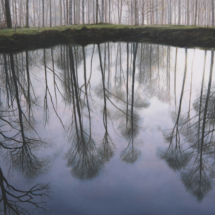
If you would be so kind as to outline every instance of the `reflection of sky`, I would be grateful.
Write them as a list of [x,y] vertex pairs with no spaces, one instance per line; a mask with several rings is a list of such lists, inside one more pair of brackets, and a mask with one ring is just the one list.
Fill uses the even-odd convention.
[[[47,204],[53,215],[66,214],[94,215],[95,214],[115,214],[119,215],[134,214],[181,214],[211,214],[214,209],[214,204],[215,192],[211,191],[200,204],[196,199],[188,193],[180,179],[180,174],[171,170],[165,162],[158,157],[158,148],[165,148],[169,145],[165,143],[161,130],[173,128],[173,122],[170,116],[171,112],[175,110],[174,83],[175,53],[176,49],[171,46],[170,71],[170,92],[165,91],[166,97],[171,99],[163,101],[151,93],[149,97],[146,89],[140,92],[140,96],[146,98],[150,105],[149,108],[142,109],[137,111],[140,117],[139,125],[141,128],[139,133],[135,140],[135,147],[141,150],[141,155],[137,161],[133,164],[123,163],[120,157],[120,153],[127,147],[128,141],[124,138],[120,136],[120,131],[117,130],[120,120],[114,120],[116,109],[108,102],[108,109],[112,115],[113,124],[116,131],[115,133],[109,118],[108,125],[110,135],[116,147],[115,154],[108,164],[106,163],[98,176],[91,180],[82,181],[72,177],[71,172],[71,167],[67,167],[67,162],[65,155],[71,144],[68,140],[67,136],[54,112],[49,99],[50,116],[48,124],[44,130],[42,116],[43,108],[38,108],[37,115],[39,124],[37,128],[38,132],[46,141],[51,143],[52,147],[48,146],[44,151],[37,153],[45,154],[52,160],[50,170],[30,183],[41,182],[50,182],[52,191],[51,198]],[[101,76],[98,53],[96,48],[93,60],[93,73],[91,81],[91,93],[93,98],[98,104],[95,103],[95,113],[92,114],[92,134],[96,142],[101,142],[105,132],[102,120],[102,115],[103,99],[99,99],[95,93],[95,89],[101,82]],[[204,58],[204,51],[196,50],[195,55],[193,69],[193,82],[192,101],[199,95],[196,89],[200,90]],[[181,91],[184,69],[185,53],[185,49],[178,49],[177,74],[177,80],[176,97],[178,106]],[[193,50],[188,49],[188,69],[183,103],[182,106],[182,114],[188,111],[190,91],[190,86]],[[58,92],[58,103],[57,112],[67,127],[71,122],[72,113],[71,115],[72,108],[65,105]],[[112,84],[114,83],[116,52],[117,44],[110,44],[113,49],[111,54]],[[36,93],[41,96],[41,104],[43,104],[43,96],[45,87],[43,81],[39,82],[35,81]],[[126,71],[126,45],[122,43],[122,63],[125,74]],[[87,72],[89,76],[92,46],[86,48],[87,50]],[[209,75],[210,61],[210,54],[208,51],[205,80],[206,87]],[[160,69],[161,83],[161,90],[165,83],[166,67]],[[83,85],[83,64],[78,67],[79,81],[79,86]],[[16,180],[11,176],[11,180],[19,186],[23,186],[23,179],[20,174]],[[54,95],[52,75],[49,71],[49,84],[52,95]],[[84,127],[88,129],[88,120],[84,117]],[[156,89],[158,83],[146,85]],[[39,76],[44,80],[44,72],[40,71]],[[55,65],[56,71],[63,71]],[[114,103],[120,107],[124,107],[119,103]],[[37,67],[31,69],[36,73]],[[84,116],[86,117],[87,111],[84,111]],[[63,93],[62,86],[59,84],[60,88]],[[102,56],[104,53],[104,49],[102,49]],[[166,58],[166,54],[164,54],[164,61]],[[136,70],[138,75],[139,69]],[[113,97],[110,98],[114,101]]]

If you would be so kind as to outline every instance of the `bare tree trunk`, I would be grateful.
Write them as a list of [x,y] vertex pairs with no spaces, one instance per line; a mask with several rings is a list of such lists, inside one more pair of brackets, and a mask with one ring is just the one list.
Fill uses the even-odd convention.
[[158,0],[156,0],[156,23],[158,26]]
[[4,16],[4,19],[6,19],[6,13],[4,4],[3,0],[1,0],[1,3]]
[[29,26],[29,0],[26,0],[26,28],[30,27]]
[[181,23],[181,0],[179,0],[178,3],[178,25],[182,24]]
[[214,26],[214,0],[212,0],[212,26]]
[[64,21],[64,25],[66,25],[67,20],[66,15],[66,11],[65,0],[63,0],[63,13]]
[[[39,14],[37,17],[38,17],[38,20],[39,24],[38,22],[40,28],[40,20],[41,22],[40,17],[40,1],[38,1]],[[21,27],[21,24],[20,25]]]
[[60,7],[60,24],[62,27],[62,0],[59,1]]
[[12,28],[12,23],[11,16],[10,7],[9,0],[5,0],[5,6],[6,16],[7,26],[8,28]]
[[57,25],[56,14],[56,0],[54,0],[54,13],[55,23],[55,27]]
[[69,25],[72,25],[72,0],[69,0]]
[[66,25],[70,24],[69,23],[69,5],[68,0],[66,0]]
[[197,12],[198,4],[198,0],[196,0],[195,5],[195,18],[194,25],[197,25]]
[[109,23],[111,23],[111,0],[109,0]]
[[17,5],[16,0],[15,0],[14,4],[15,2],[15,22],[17,25]]
[[[133,5],[132,0],[131,1],[131,25],[133,25]],[[148,23],[147,22],[147,24],[148,24]]]
[[79,0],[77,1],[76,2],[76,7],[77,21],[79,25],[80,23],[80,5],[81,7],[80,2]]
[[[15,19],[14,15],[15,16],[14,0],[10,0],[10,4],[12,7],[11,13],[12,11],[11,18],[13,22]],[[1,91],[0,94],[1,96]]]
[[104,0],[102,0],[102,18],[101,22],[104,22]]
[[187,0],[187,24],[188,26],[190,22],[189,17],[189,0]]
[[90,24],[90,18],[91,10],[91,6],[89,2],[89,0],[87,0],[88,14],[87,23]]
[[139,1],[135,0],[135,25],[139,25],[139,13],[138,6],[138,2]]
[[107,9],[108,11],[107,4],[107,0],[105,0],[105,13],[104,11],[105,15],[105,21],[103,22],[107,23]]
[[45,19],[44,15],[45,17],[44,4],[44,0],[42,0],[42,12],[43,14],[42,15],[43,19],[42,17],[43,21],[42,19],[43,25],[44,28],[45,24]]
[[50,27],[52,27],[52,4],[51,1],[53,0],[50,0]]
[[[161,21],[162,19],[162,24],[164,24],[164,0],[162,0],[162,16]],[[182,0],[178,0],[180,1]]]
[[73,8],[74,22],[74,24],[77,24],[76,17],[76,10],[75,12],[76,5],[75,0],[73,0],[74,3]]
[[35,1],[33,0],[33,12],[34,22],[33,26],[34,24],[34,28],[36,26],[35,19]]
[[171,22],[171,0],[168,0],[167,4],[168,2],[168,23],[170,26]]
[[144,0],[142,2],[142,25],[146,24],[145,23],[145,13],[144,8],[145,4]]
[[98,0],[96,0],[96,24],[98,24],[98,8],[99,4],[98,6]]
[[85,5],[83,4],[85,4],[84,0],[82,0],[82,24],[85,24],[85,13],[84,9]]

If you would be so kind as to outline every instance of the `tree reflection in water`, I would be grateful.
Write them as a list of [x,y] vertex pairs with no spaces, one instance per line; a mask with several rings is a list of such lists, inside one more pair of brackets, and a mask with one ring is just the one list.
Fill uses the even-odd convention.
[[[67,165],[71,170],[72,176],[82,180],[92,179],[97,177],[106,164],[113,159],[116,149],[114,134],[121,136],[121,140],[127,142],[120,153],[120,157],[123,162],[134,164],[140,156],[139,145],[143,144],[144,138],[138,139],[144,131],[142,121],[145,115],[140,111],[149,107],[149,98],[155,96],[160,101],[170,103],[171,93],[171,48],[152,44],[122,43],[114,44],[104,43],[89,47],[71,46],[61,46],[49,49],[44,49],[38,52],[39,60],[35,63],[33,53],[28,51],[20,54],[11,54],[2,56],[1,80],[3,92],[6,97],[5,101],[1,101],[0,112],[0,142],[1,148],[7,152],[7,158],[14,170],[18,170],[28,179],[33,179],[47,170],[50,161],[46,158],[37,155],[37,151],[48,144],[39,135],[36,128],[37,122],[35,115],[35,108],[42,107],[44,112],[44,126],[48,126],[51,109],[69,136],[69,149],[66,153]],[[185,48],[185,64],[178,106],[176,95],[178,55],[178,49],[176,49],[174,71],[174,83],[175,111],[172,115],[174,125],[172,131],[164,134],[164,138],[169,144],[168,148],[160,153],[161,158],[165,160],[174,171],[180,171],[182,181],[187,189],[200,200],[213,188],[214,168],[214,115],[215,87],[212,87],[213,51],[211,55],[211,67],[208,86],[206,92],[204,88],[207,52],[205,52],[205,62],[200,95],[193,103],[193,109],[191,108],[192,84],[190,92],[189,109],[185,114],[183,110],[188,74],[188,52]],[[30,192],[40,193],[43,197],[48,197],[49,186],[44,184],[35,185],[30,191],[24,191],[13,189],[1,171],[1,180],[2,202],[10,209],[11,197],[19,197],[19,194],[6,196],[2,194],[8,189],[7,185],[15,192],[26,194],[33,202],[37,201],[36,195],[28,196]],[[36,90],[33,84],[36,75],[31,72],[32,64],[40,62],[44,79],[42,83],[44,87],[42,105],[39,103],[40,99],[35,92]],[[68,110],[69,122],[68,131],[58,109],[59,102],[61,98]],[[99,116],[101,120],[99,135],[95,132],[94,125]],[[91,83],[94,75],[98,75],[99,83]],[[17,208],[19,198],[13,202],[12,208]],[[94,70],[95,55],[97,59],[97,71]],[[125,48],[127,56],[122,52]],[[51,71],[51,85],[49,73]],[[88,68],[90,58],[90,70]],[[5,209],[8,213],[9,209]]]
[[[9,161],[10,164],[13,170],[19,170],[27,179],[31,179],[44,172],[48,164],[48,160],[43,158],[38,157],[35,153],[36,149],[43,146],[45,143],[39,136],[35,128],[35,123],[32,107],[36,105],[36,101],[31,94],[31,90],[32,86],[30,78],[28,55],[26,51],[26,76],[19,74],[23,72],[18,65],[16,65],[14,58],[14,54],[3,55],[4,63],[4,69],[3,76],[5,79],[6,97],[6,105],[3,100],[1,107],[0,114],[1,128],[0,132],[1,138],[0,144],[1,146],[1,151],[7,155],[5,161]],[[0,185],[1,193],[0,200],[2,208],[4,214],[32,214],[35,210],[45,213],[47,210],[45,204],[45,199],[49,196],[50,188],[48,184],[40,183],[27,190],[18,189],[11,185],[4,175],[0,166]],[[27,85],[22,85],[25,77],[27,77]],[[25,102],[22,101],[24,97]]]
[[[168,139],[169,143],[169,147],[167,151],[163,153],[162,158],[166,160],[170,167],[171,167],[175,170],[181,170],[181,177],[182,181],[187,189],[200,201],[204,198],[204,197],[213,187],[213,181],[215,173],[214,168],[214,156],[215,142],[213,132],[214,134],[214,89],[211,87],[213,74],[214,57],[214,53],[215,52],[211,51],[211,58],[209,79],[207,89],[204,94],[205,64],[206,66],[206,51],[205,54],[205,58],[204,69],[203,73],[202,80],[201,90],[199,98],[194,101],[193,106],[196,113],[195,115],[187,119],[183,116],[184,115],[180,116],[180,111],[178,112],[178,116],[173,131]],[[189,143],[189,148],[182,149],[180,143],[182,138],[184,138],[185,142]],[[182,92],[179,106],[179,110],[180,110],[183,95],[184,87],[182,87]],[[183,122],[179,123],[179,118],[181,118]],[[183,136],[183,137],[180,136],[180,131]],[[173,143],[173,137],[175,141]]]
[[[105,133],[100,147],[99,148],[99,153],[101,156],[103,160],[103,162],[108,162],[114,155],[114,145],[109,134],[108,129],[108,114],[110,118],[110,114],[108,113],[107,104],[107,98],[105,82],[106,82],[105,75],[105,67],[103,68],[101,52],[99,43],[98,46],[98,47],[100,66],[102,78],[103,94],[104,101],[103,116],[103,124],[105,129]],[[106,50],[105,48],[105,52],[106,54]]]
[[[81,109],[79,96],[78,91],[77,79],[76,74],[75,68],[73,51],[73,47],[69,46],[70,67],[72,88],[73,102],[73,106],[75,126],[75,131],[72,136],[71,143],[72,141],[72,146],[68,152],[66,156],[68,159],[67,165],[72,167],[72,174],[73,176],[83,180],[86,179],[90,179],[96,177],[102,167],[103,163],[102,159],[100,155],[93,139],[91,135],[91,128],[89,134],[84,130],[82,122]],[[87,90],[86,79],[85,80],[85,90]],[[89,124],[90,122],[91,118],[89,118]],[[86,97],[87,95],[86,91],[85,93]],[[88,102],[88,97],[87,100]]]
[[28,190],[22,190],[18,189],[11,185],[8,181],[4,176],[1,167],[0,170],[0,188],[1,192],[0,199],[0,204],[2,204],[3,212],[6,215],[6,214],[17,215],[29,215],[33,214],[35,210],[36,210],[43,213],[47,212],[44,199],[48,197],[49,197],[49,193],[50,189],[48,184],[37,184],[30,189]]
[[169,166],[174,170],[180,170],[184,167],[186,166],[190,159],[190,153],[188,152],[184,152],[181,148],[180,125],[182,124],[181,120],[181,111],[185,85],[187,72],[187,48],[185,51],[185,63],[184,76],[183,80],[181,93],[179,105],[178,112],[176,116],[176,121],[173,129],[170,134],[164,134],[164,136],[167,142],[169,142],[169,146],[167,151],[161,153],[161,158],[166,160]]
[[139,130],[139,128],[137,125],[139,116],[136,114],[134,114],[134,92],[136,65],[136,60],[138,45],[139,44],[135,43],[133,45],[133,64],[132,83],[132,99],[130,111],[129,111],[127,107],[126,120],[126,129],[122,132],[123,134],[129,142],[128,141],[128,146],[122,151],[121,155],[121,159],[125,162],[129,163],[133,163],[136,162],[136,161],[140,155],[140,151],[134,147],[134,139],[137,135]]

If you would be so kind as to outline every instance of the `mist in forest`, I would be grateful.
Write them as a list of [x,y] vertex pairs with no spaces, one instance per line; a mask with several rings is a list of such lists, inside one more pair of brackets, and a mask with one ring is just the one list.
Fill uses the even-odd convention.
[[67,25],[85,24],[104,23],[135,25],[187,25],[210,26],[214,26],[214,0],[135,0],[46,0],[0,0],[0,22],[2,26],[7,22],[7,27],[47,27]]

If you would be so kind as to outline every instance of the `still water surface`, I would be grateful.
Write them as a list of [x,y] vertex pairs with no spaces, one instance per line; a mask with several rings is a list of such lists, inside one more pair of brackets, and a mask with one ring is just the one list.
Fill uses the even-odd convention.
[[0,54],[0,145],[0,178],[1,200],[0,209],[8,214],[44,214],[46,209],[52,215],[66,214],[84,215],[107,214],[127,215],[158,214],[213,214],[215,210],[215,192],[214,188],[215,166],[215,139],[213,134],[215,129],[215,95],[214,52],[195,49],[188,49],[140,43],[105,43],[100,45],[78,46],[62,46],[14,54]]

